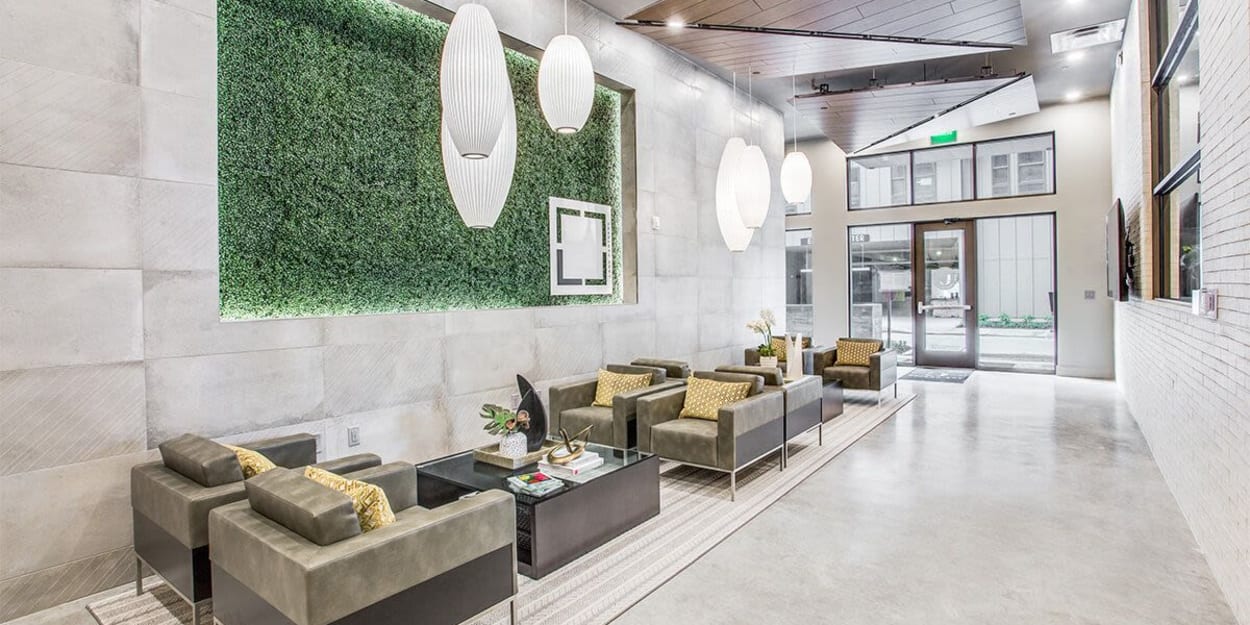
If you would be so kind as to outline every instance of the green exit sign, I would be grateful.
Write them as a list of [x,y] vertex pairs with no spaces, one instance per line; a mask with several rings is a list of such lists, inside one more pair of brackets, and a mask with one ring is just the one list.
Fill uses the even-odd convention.
[[931,135],[930,140],[930,145],[936,145],[954,143],[958,140],[957,131],[953,130],[948,132],[939,134]]

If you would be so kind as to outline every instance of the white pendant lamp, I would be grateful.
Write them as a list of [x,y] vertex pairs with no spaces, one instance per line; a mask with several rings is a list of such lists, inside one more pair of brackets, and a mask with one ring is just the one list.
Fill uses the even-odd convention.
[[464,158],[457,153],[452,141],[450,128],[445,121],[442,125],[442,157],[448,186],[457,209],[466,225],[471,228],[482,229],[493,227],[502,211],[510,190],[516,160],[517,146],[516,112],[510,91],[507,95],[503,127],[489,157],[480,159]]
[[[736,194],[739,212],[744,226],[750,229],[759,229],[766,219],[771,197],[771,173],[762,150],[758,145],[748,145],[743,152],[738,165],[738,178],[736,182]],[[749,100],[752,106],[750,116],[754,126],[753,92]],[[749,94],[751,90],[749,78]]]
[[567,0],[565,0],[565,33],[554,37],[543,54],[538,73],[538,92],[541,109],[548,124],[556,133],[569,134],[578,132],[586,122],[593,106],[595,80],[593,67],[585,47],[578,38],[567,33]]
[[737,202],[736,183],[741,156],[746,147],[745,141],[736,135],[736,72],[733,77],[733,94],[735,106],[731,106],[731,137],[723,150],[718,169],[715,192],[716,213],[719,228],[728,249],[732,252],[741,252],[746,250],[753,236],[753,231],[743,225]]
[[794,119],[793,127],[794,135],[794,150],[787,155],[783,162],[780,174],[780,182],[783,194],[787,202],[791,204],[800,204],[807,201],[810,197],[812,185],[812,172],[810,164],[805,154],[797,150],[797,115],[796,90],[793,75],[792,77],[792,107]]
[[457,155],[469,159],[484,159],[490,155],[498,141],[511,100],[511,88],[502,45],[496,25],[488,9],[480,4],[468,3],[458,9],[447,34],[442,53],[440,77],[440,91],[442,107],[442,119]]

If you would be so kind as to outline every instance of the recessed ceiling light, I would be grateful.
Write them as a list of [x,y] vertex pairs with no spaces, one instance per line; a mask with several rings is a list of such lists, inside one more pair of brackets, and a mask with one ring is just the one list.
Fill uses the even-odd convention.
[[1082,92],[1078,90],[1069,90],[1065,95],[1065,100],[1068,102],[1075,102],[1081,99],[1083,96]]
[[679,19],[670,19],[666,21],[666,25],[671,28],[679,29],[685,27],[685,22]]

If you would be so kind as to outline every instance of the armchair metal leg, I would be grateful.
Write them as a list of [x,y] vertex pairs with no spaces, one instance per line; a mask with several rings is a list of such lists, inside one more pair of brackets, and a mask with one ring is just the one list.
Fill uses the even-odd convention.
[[201,606],[197,603],[191,603],[191,625],[200,625],[200,612],[199,608]]
[[736,501],[736,472],[732,471],[730,472],[731,482],[731,502]]
[[517,609],[515,597],[509,602],[510,608],[510,619],[509,621],[510,625],[516,625],[517,621]]
[[894,394],[894,398],[897,399],[898,397],[898,390],[897,383],[896,381],[893,385]]
[[142,561],[137,555],[135,559],[136,569],[135,586],[136,592],[136,596],[141,596],[143,593],[143,588]]

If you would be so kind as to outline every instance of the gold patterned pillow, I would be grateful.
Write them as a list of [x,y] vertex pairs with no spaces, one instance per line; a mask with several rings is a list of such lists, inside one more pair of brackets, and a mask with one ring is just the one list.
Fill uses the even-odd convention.
[[381,487],[361,481],[348,479],[325,470],[310,466],[305,468],[304,476],[314,481],[351,497],[360,525],[362,532],[367,532],[387,526],[395,522],[396,518],[385,492]]
[[836,352],[837,356],[836,365],[863,366],[870,366],[870,357],[881,350],[882,346],[881,341],[867,341],[838,339]]
[[651,384],[653,373],[631,374],[617,373],[599,369],[596,387],[596,393],[593,406],[612,407],[614,396],[630,391],[646,387]]
[[276,465],[266,457],[258,452],[235,446],[229,445],[224,445],[235,453],[241,467],[245,479],[250,478],[270,470],[276,468]]
[[[785,337],[772,337],[770,343],[773,349],[774,355],[778,358],[779,362],[787,362],[787,341]],[[811,339],[808,337],[804,337],[801,342],[802,348],[806,349],[811,347]]]
[[688,378],[684,404],[679,416],[683,418],[697,418],[716,421],[721,407],[744,399],[748,396],[752,383],[748,382],[726,382],[692,377]]

